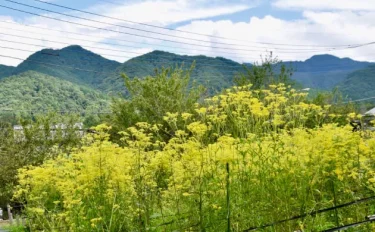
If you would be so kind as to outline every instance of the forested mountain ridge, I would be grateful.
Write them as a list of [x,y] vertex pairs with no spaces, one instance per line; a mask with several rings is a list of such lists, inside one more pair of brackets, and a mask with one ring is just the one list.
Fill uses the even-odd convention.
[[131,78],[138,77],[143,77],[154,74],[156,69],[181,66],[189,70],[194,63],[196,65],[191,74],[192,81],[202,84],[215,91],[219,91],[232,85],[234,75],[238,72],[245,71],[242,65],[234,61],[220,57],[214,58],[203,56],[183,56],[161,51],[154,51],[127,61],[123,64],[109,60],[77,45],[73,45],[59,50],[45,49],[33,54],[13,70],[11,74],[19,74],[30,70],[35,71],[83,85],[115,95],[120,92],[122,94],[125,90],[121,74],[125,74]]
[[337,86],[342,93],[346,96],[350,97],[352,100],[356,100],[362,98],[374,97],[375,95],[375,64],[367,67],[363,69],[350,73],[346,79],[338,84],[338,86]]
[[57,78],[33,71],[29,71],[21,74],[5,78],[0,81],[0,112],[4,112],[49,111],[68,111],[77,112],[106,110],[109,106],[109,98],[99,92],[89,88],[82,86]]
[[19,74],[30,70],[39,72],[78,84],[90,86],[94,88],[101,84],[103,79],[115,70],[120,64],[119,62],[109,60],[101,56],[76,45],[72,45],[59,50],[44,49],[31,55],[31,56],[15,68],[14,74]]
[[103,89],[112,92],[120,92],[124,91],[122,83],[121,73],[126,74],[129,78],[140,77],[140,78],[154,74],[156,69],[181,66],[185,69],[190,69],[194,64],[194,68],[191,74],[191,80],[203,85],[207,87],[212,92],[219,91],[224,88],[230,87],[233,83],[233,78],[236,73],[245,71],[243,65],[231,60],[219,57],[214,58],[203,56],[195,56],[177,55],[172,53],[160,51],[154,51],[149,53],[132,59],[124,63],[117,68],[114,74],[105,79],[103,83]]
[[363,62],[357,61],[347,58],[340,58],[330,55],[316,55],[305,61],[297,61],[285,62],[287,65],[292,67],[294,71],[292,78],[306,87],[312,88],[329,90],[338,84],[339,82],[344,81],[351,72],[365,68],[372,63],[367,62]]
[[370,62],[366,62],[356,61],[349,58],[339,58],[332,55],[324,54],[326,55],[315,55],[305,61],[294,61],[290,62],[297,71],[302,72],[328,71],[330,71],[339,69],[344,70],[350,70],[363,68],[371,64]]
[[[20,74],[26,71],[32,70],[74,83],[92,88],[114,96],[120,93],[125,93],[124,81],[121,77],[121,74],[125,74],[131,78],[138,77],[142,78],[154,74],[156,69],[181,66],[189,70],[194,63],[195,66],[191,74],[191,80],[208,88],[211,93],[215,93],[233,85],[233,80],[235,75],[241,72],[245,72],[244,65],[250,67],[252,64],[241,64],[231,60],[219,57],[193,56],[179,55],[167,52],[159,51],[154,51],[134,58],[122,63],[110,60],[76,45],[73,45],[59,50],[45,49],[33,54],[17,67],[0,66],[0,79],[8,76]],[[337,85],[345,86],[345,93],[352,97],[356,97],[362,93],[350,90],[352,81],[345,82],[349,74],[356,71],[367,68],[372,63],[356,61],[348,58],[340,58],[330,55],[316,55],[305,61],[285,61],[286,67],[291,67],[294,71],[292,78],[298,82],[304,87],[326,90],[330,90]],[[368,79],[357,78],[355,86],[359,84],[366,85]],[[371,72],[363,71],[369,75]]]
[[5,77],[7,77],[13,74],[13,73],[15,69],[15,67],[3,65],[0,64],[0,80]]

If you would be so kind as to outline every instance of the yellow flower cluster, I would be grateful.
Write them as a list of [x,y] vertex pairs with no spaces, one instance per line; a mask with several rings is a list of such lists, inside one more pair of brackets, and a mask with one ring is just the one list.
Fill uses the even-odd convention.
[[[186,113],[181,115],[169,113],[164,118],[169,123],[175,123],[178,116],[187,122],[185,127],[175,131],[174,136],[166,143],[160,142],[156,131],[161,127],[142,122],[122,133],[126,148],[110,142],[106,126],[100,126],[98,135],[87,139],[87,146],[69,155],[61,155],[57,159],[48,161],[39,167],[27,167],[19,171],[19,184],[15,199],[27,201],[27,212],[34,228],[42,228],[49,231],[55,228],[66,228],[71,231],[163,231],[186,230],[224,231],[226,227],[226,214],[230,210],[233,231],[243,231],[249,227],[265,224],[293,216],[298,212],[307,212],[333,206],[333,202],[344,203],[375,191],[375,136],[371,132],[365,136],[351,132],[351,128],[328,124],[321,127],[307,128],[305,123],[312,122],[320,126],[328,108],[305,103],[303,99],[305,95],[294,90],[287,91],[285,85],[272,86],[270,90],[250,91],[249,86],[230,89],[223,94],[207,100],[205,105],[197,105],[196,115]],[[273,228],[278,231],[291,231],[303,228],[308,231],[314,231],[318,228],[323,229],[333,224],[331,214],[282,223]],[[340,217],[343,221],[364,216],[365,210],[346,210]],[[228,189],[230,194],[228,203]]]
[[289,92],[283,83],[278,85],[273,85],[270,89],[258,90],[248,90],[252,86],[238,87],[227,90],[225,94],[216,96],[205,101],[204,107],[198,105],[196,110],[206,124],[214,126],[211,128],[217,133],[221,133],[226,131],[230,133],[234,136],[243,136],[247,133],[257,133],[277,130],[279,128],[296,128],[304,126],[309,123],[313,125],[319,125],[327,115],[329,107],[325,108],[312,104],[305,103],[306,93],[302,93],[290,88]]

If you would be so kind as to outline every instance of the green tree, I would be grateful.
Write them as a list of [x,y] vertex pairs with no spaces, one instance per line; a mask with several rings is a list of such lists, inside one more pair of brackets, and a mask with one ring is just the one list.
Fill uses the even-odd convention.
[[311,103],[322,106],[326,105],[330,105],[328,112],[328,114],[333,116],[335,116],[331,118],[333,122],[338,123],[341,125],[344,125],[348,123],[348,122],[347,118],[349,113],[358,112],[355,105],[351,102],[346,102],[340,90],[336,87],[332,91],[328,92],[319,92],[311,101]]
[[181,67],[171,68],[164,68],[160,70],[156,70],[154,76],[148,76],[142,79],[138,78],[131,79],[123,74],[128,95],[128,99],[114,99],[112,103],[112,109],[113,115],[111,119],[111,123],[114,127],[116,131],[120,131],[134,125],[138,122],[147,122],[153,124],[163,124],[168,127],[164,122],[163,117],[168,113],[174,113],[193,112],[194,105],[204,94],[206,90],[201,86],[199,86],[190,80],[190,74],[194,66],[192,66],[189,70],[185,70]]
[[261,89],[265,88],[271,84],[283,83],[287,85],[296,85],[295,81],[292,80],[291,77],[293,74],[293,69],[288,67],[277,58],[273,57],[271,52],[269,55],[263,58],[261,64],[256,63],[250,67],[244,66],[245,72],[238,73],[235,77],[234,81],[236,85],[241,86],[252,84],[252,89]]

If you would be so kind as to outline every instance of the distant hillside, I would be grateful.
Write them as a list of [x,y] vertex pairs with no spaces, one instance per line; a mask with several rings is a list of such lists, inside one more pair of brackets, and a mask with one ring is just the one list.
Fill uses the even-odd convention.
[[[156,69],[163,67],[174,67],[183,65],[188,70],[195,60],[195,68],[192,73],[191,77],[192,81],[205,85],[212,94],[233,85],[233,76],[240,72],[244,72],[243,65],[231,60],[223,58],[214,58],[203,56],[186,56],[160,51],[154,51],[149,53],[132,59],[122,64],[118,62],[109,60],[103,57],[76,45],[74,45],[58,50],[45,49],[32,55],[17,67],[0,66],[0,79],[7,76],[19,74],[30,70],[49,75],[81,85],[87,86],[106,93],[114,95],[118,93],[124,93],[125,89],[121,73],[124,73],[131,78],[138,77],[142,78],[149,75],[153,75]],[[363,69],[372,63],[355,61],[348,58],[341,59],[331,55],[316,55],[305,61],[289,61],[284,63],[294,69],[294,75],[291,77],[304,86],[315,89],[329,90],[340,83],[346,80],[347,76],[352,72]],[[66,68],[63,66],[70,66],[78,69],[91,70],[92,72],[81,71],[74,69]],[[43,63],[55,64],[51,66]]]
[[32,71],[29,71],[18,75],[5,78],[0,81],[0,112],[11,110],[20,111],[26,110],[39,111],[46,111],[50,110],[59,111],[86,111],[93,110],[95,111],[108,109],[109,103],[109,99],[102,94],[94,90],[71,83],[67,81]]
[[299,61],[295,62],[286,62],[286,64],[291,66],[295,70],[294,74],[292,78],[299,82],[305,87],[321,89],[330,89],[336,85],[340,82],[346,79],[348,74],[352,72],[357,70],[362,69],[372,64],[368,62],[363,62],[355,61],[351,59],[347,58],[340,58],[330,55],[316,55],[307,60],[303,62]]
[[[75,83],[91,86],[95,88],[103,82],[101,81],[115,71],[120,64],[118,62],[109,60],[90,51],[86,50],[79,46],[73,45],[60,50],[44,49],[30,56],[27,60],[23,62],[15,69],[15,73],[17,74],[32,70],[52,76]],[[62,66],[69,66],[86,70],[90,70],[93,72],[82,71],[69,68],[65,68]],[[56,66],[40,64],[42,63],[54,64]]]
[[338,84],[339,89],[342,91],[344,95],[346,95],[353,100],[369,97],[374,97],[375,95],[375,65],[371,65],[366,68],[353,72],[349,74],[347,79],[343,81]]
[[15,69],[15,67],[2,65],[0,63],[0,79],[1,79],[8,76],[12,75]]
[[233,85],[233,77],[235,73],[245,71],[242,65],[234,61],[223,58],[212,58],[204,56],[183,56],[161,51],[153,51],[153,52],[134,58],[119,66],[115,73],[104,81],[102,88],[110,92],[124,91],[123,81],[119,74],[124,73],[131,78],[138,77],[143,77],[154,74],[155,69],[163,67],[174,67],[183,65],[188,70],[195,61],[195,68],[191,76],[192,80],[209,88],[211,92],[219,91],[232,85]]

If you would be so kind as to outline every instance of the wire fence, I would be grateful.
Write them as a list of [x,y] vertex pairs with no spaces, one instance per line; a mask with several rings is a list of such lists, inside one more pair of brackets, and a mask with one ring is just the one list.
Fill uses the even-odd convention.
[[[251,227],[242,231],[244,232],[253,231],[275,226],[280,224],[299,219],[309,216],[315,216],[319,214],[343,208],[369,201],[375,200],[375,196],[371,196],[342,204],[332,207],[322,209],[294,216],[284,219],[259,226],[255,227]],[[154,226],[150,225],[150,228],[156,229],[158,228],[170,226],[182,220],[192,217],[196,216],[196,214],[189,212],[185,212],[185,213],[162,215],[150,218],[150,220],[163,219],[170,217],[176,217],[174,218]],[[365,224],[375,221],[375,215],[368,215],[365,220],[335,227],[330,229],[323,230],[320,232],[331,232],[345,230],[350,228],[359,227]],[[228,214],[223,217],[217,218],[217,221],[228,224],[227,231],[231,231],[230,225],[230,221],[228,219]],[[200,226],[200,222],[195,224],[186,226],[179,229],[191,229],[188,231],[192,231],[191,228]],[[212,224],[204,227],[201,227],[199,231],[202,229],[206,229],[214,227],[217,224]],[[11,207],[13,208],[24,209],[24,206],[20,205]],[[59,229],[68,228],[66,225],[65,227],[51,228],[49,229]],[[366,230],[362,230],[367,232],[367,227]],[[42,231],[41,229],[36,231]]]
[[[288,218],[272,222],[259,226],[248,227],[250,228],[241,231],[246,232],[253,231],[275,226],[284,223],[307,217],[308,216],[316,216],[316,215],[335,210],[335,214],[337,227],[335,227],[330,229],[322,230],[322,232],[331,232],[344,230],[355,227],[358,227],[371,222],[375,221],[375,214],[367,216],[365,220],[344,225],[339,226],[337,213],[337,209],[342,209],[351,206],[374,200],[375,200],[375,195],[366,197],[356,200],[331,207],[326,208],[304,213],[299,215],[292,216]],[[154,226],[150,225],[150,228],[154,228],[154,229],[162,227],[170,226],[182,220],[196,216],[195,212],[183,212],[185,213],[173,214],[156,216],[149,219],[152,220],[157,220],[155,219],[163,220],[163,222],[159,224]],[[229,190],[230,188],[230,168],[227,162],[226,169],[227,173],[226,180],[226,190],[227,200],[226,204],[227,210],[225,217],[216,218],[216,222],[221,222],[221,224],[226,224],[226,231],[228,232],[232,231],[231,222],[231,215],[230,194]],[[203,227],[201,215],[205,213],[200,211],[199,216],[200,214],[199,222],[195,224],[187,226],[183,230],[189,229],[190,232],[192,227],[200,227],[197,231],[201,231],[218,225],[216,224],[211,224]],[[14,208],[24,209],[24,205],[15,205]],[[55,229],[68,228],[67,227],[54,228],[50,229]],[[173,217],[167,221],[164,220],[171,217]],[[95,134],[95,131],[91,132]]]
[[372,200],[375,200],[375,196],[371,196],[371,197],[364,198],[359,200],[357,200],[343,204],[332,207],[327,208],[306,213],[303,214],[290,217],[291,218],[284,219],[270,223],[261,226],[255,227],[251,227],[245,230],[244,231],[244,232],[251,231],[268,227],[274,226],[278,224],[290,221],[295,220],[309,216],[314,216],[318,214],[334,210],[347,207],[353,205]]

